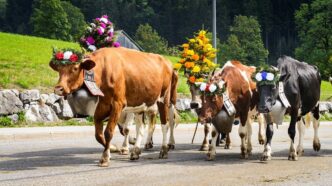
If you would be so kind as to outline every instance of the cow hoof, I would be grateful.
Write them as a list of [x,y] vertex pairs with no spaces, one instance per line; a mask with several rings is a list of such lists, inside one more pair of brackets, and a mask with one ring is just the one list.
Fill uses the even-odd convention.
[[241,153],[241,159],[248,159],[249,157],[248,153]]
[[248,156],[251,156],[252,154],[252,150],[251,149],[249,150],[248,148],[247,152]]
[[130,137],[129,138],[129,144],[134,145],[135,145],[136,141],[136,138]]
[[318,140],[314,140],[313,144],[313,148],[315,151],[319,151],[321,147],[320,141]]
[[304,149],[302,147],[298,146],[297,149],[297,154],[298,156],[302,156],[304,153]]
[[111,144],[110,147],[110,151],[111,153],[120,152],[120,149],[115,145]]
[[168,157],[168,147],[166,146],[162,146],[159,156],[160,159],[167,159]]
[[99,162],[98,166],[101,167],[108,167],[109,165],[109,161],[105,161],[104,159],[101,159]]
[[175,149],[175,145],[173,144],[168,144],[168,149],[170,150],[174,150]]
[[231,144],[225,144],[224,149],[232,149],[232,148]]
[[120,155],[128,155],[129,153],[129,149],[127,148],[121,148],[119,152]]
[[139,158],[140,153],[141,155],[141,151],[139,147],[134,147],[131,151],[130,160],[138,160]]
[[200,151],[208,151],[209,150],[209,146],[206,144],[207,145],[202,145],[199,150]]
[[297,161],[298,159],[298,157],[296,153],[295,152],[291,152],[289,155],[288,160],[293,161]]
[[260,161],[267,161],[271,160],[271,156],[266,155],[268,154],[263,154],[260,159]]
[[205,160],[210,161],[214,161],[215,159],[215,153],[212,153],[210,150],[207,154],[207,159]]
[[151,149],[153,148],[153,144],[150,142],[151,143],[147,143],[146,142],[145,147],[146,150]]

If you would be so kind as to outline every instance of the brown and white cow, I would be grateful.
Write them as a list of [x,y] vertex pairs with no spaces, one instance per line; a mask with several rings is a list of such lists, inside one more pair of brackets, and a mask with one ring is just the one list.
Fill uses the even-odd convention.
[[[251,137],[252,130],[251,127],[251,117],[256,114],[255,108],[258,101],[258,97],[255,84],[251,79],[251,74],[255,71],[254,67],[249,67],[244,65],[237,61],[228,61],[222,69],[214,74],[208,83],[209,85],[215,84],[220,89],[224,89],[223,95],[217,94],[209,94],[205,93],[201,96],[202,100],[202,109],[199,118],[202,123],[212,122],[214,126],[212,133],[212,140],[208,154],[208,160],[214,160],[216,152],[215,144],[219,132],[230,133],[234,120],[237,116],[240,119],[239,134],[241,138],[241,154],[242,158],[248,158],[248,155],[252,152]],[[229,101],[224,100],[226,94],[229,99]],[[260,136],[262,136],[262,129],[260,129]],[[225,105],[229,108],[231,108],[228,112]],[[234,107],[229,107],[230,103]],[[234,112],[231,112],[232,108]],[[260,127],[262,122],[260,121]]]
[[[104,48],[96,51],[90,55],[79,64],[74,65],[56,65],[50,61],[50,66],[55,70],[59,72],[59,80],[54,90],[56,94],[65,96],[76,90],[83,85],[83,69],[88,70],[93,69],[96,83],[104,94],[100,99],[94,115],[95,131],[95,136],[97,141],[105,147],[100,161],[100,166],[109,166],[110,153],[109,149],[111,140],[114,134],[116,124],[123,110],[134,112],[142,112],[148,109],[155,104],[157,104],[162,125],[163,139],[159,158],[167,158],[168,153],[167,140],[167,136],[170,107],[176,104],[176,98],[177,74],[173,70],[172,63],[160,55],[140,52],[133,50],[120,47],[118,48]],[[107,116],[109,119],[107,125],[103,134],[103,121]],[[138,147],[137,151],[138,155],[140,151]]]

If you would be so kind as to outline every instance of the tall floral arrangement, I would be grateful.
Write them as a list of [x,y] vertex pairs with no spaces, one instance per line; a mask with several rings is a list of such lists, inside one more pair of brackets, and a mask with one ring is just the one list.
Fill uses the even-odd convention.
[[92,23],[90,23],[86,29],[84,34],[80,39],[80,45],[88,51],[94,51],[100,48],[107,47],[119,47],[120,43],[116,41],[116,37],[114,34],[114,30],[113,23],[109,20],[107,15],[103,15],[102,17],[94,19]]
[[188,42],[184,43],[182,46],[183,49],[181,53],[181,58],[174,66],[175,69],[182,70],[189,75],[188,79],[188,83],[203,82],[210,72],[214,70],[217,66],[213,61],[216,56],[216,49],[212,47],[210,40],[206,35],[208,33],[204,30],[200,30],[199,32],[195,34],[193,38],[188,39]]

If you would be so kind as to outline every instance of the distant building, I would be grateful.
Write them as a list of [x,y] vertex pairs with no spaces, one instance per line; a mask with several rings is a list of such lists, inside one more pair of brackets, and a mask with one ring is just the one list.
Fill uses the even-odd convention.
[[119,31],[115,31],[116,37],[117,35],[117,39],[116,41],[120,43],[122,47],[124,47],[137,50],[140,51],[144,51],[142,47],[141,47],[130,37],[128,35],[125,31],[121,30],[117,30]]

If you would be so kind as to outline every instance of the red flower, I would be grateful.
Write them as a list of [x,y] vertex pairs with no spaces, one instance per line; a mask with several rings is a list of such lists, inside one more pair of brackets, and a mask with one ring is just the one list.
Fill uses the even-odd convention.
[[78,58],[79,57],[75,54],[73,54],[71,55],[69,60],[72,62],[77,62]]
[[207,84],[205,90],[207,93],[209,90],[210,84]]
[[55,56],[57,60],[62,60],[64,58],[64,54],[61,52],[57,52]]

